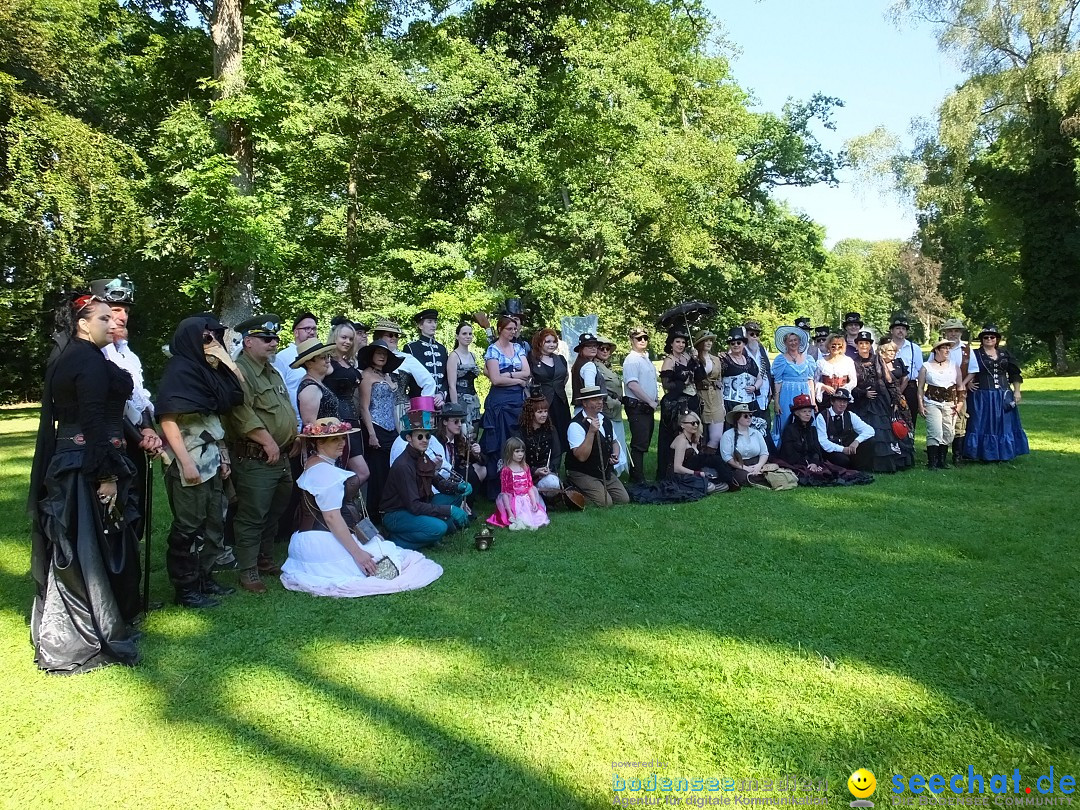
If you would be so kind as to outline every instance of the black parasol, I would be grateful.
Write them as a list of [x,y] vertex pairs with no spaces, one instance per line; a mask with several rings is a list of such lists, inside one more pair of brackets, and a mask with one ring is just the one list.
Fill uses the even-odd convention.
[[658,321],[659,326],[669,331],[682,325],[689,333],[690,326],[703,318],[712,317],[718,311],[714,305],[699,301],[684,302],[661,315]]

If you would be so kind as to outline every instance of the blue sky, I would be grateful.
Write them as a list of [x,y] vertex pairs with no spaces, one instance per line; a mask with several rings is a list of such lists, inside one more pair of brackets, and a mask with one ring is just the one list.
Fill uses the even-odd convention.
[[[707,5],[739,52],[730,58],[735,80],[757,98],[761,109],[779,111],[788,98],[805,99],[817,92],[842,99],[846,106],[835,113],[836,132],[820,131],[822,143],[836,150],[848,139],[881,126],[908,140],[911,120],[916,117],[933,118],[936,107],[961,79],[961,74],[949,57],[939,54],[932,29],[906,21],[901,28],[885,17],[891,3],[869,0],[708,0]],[[874,189],[860,187],[852,172],[843,172],[839,188],[781,189],[779,195],[826,227],[829,245],[845,238],[884,239],[909,237],[915,230],[914,210]]]

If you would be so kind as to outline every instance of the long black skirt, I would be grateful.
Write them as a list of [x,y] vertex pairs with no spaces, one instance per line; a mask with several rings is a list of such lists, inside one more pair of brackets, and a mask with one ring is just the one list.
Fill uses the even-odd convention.
[[58,674],[80,673],[113,663],[134,665],[140,660],[130,623],[140,611],[139,587],[140,569],[137,540],[130,521],[137,518],[129,498],[134,472],[117,480],[117,503],[126,505],[124,521],[106,520],[96,494],[96,486],[82,476],[82,450],[57,452],[51,460],[45,480],[46,494],[38,504],[39,518],[34,539],[34,573],[38,586],[31,613],[31,637],[35,650],[35,661],[41,669]]

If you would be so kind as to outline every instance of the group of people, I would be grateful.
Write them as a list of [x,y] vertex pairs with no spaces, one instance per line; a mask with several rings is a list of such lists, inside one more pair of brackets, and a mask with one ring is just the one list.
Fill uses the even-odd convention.
[[[266,594],[265,576],[278,576],[286,589],[330,596],[362,596],[425,587],[443,571],[421,552],[470,523],[481,491],[492,504],[489,525],[532,531],[549,524],[548,509],[686,500],[741,488],[866,483],[871,474],[912,467],[914,422],[925,417],[929,467],[942,467],[950,444],[954,459],[1002,460],[1028,451],[1015,406],[1020,400],[1020,371],[991,324],[983,329],[973,350],[960,340],[963,323],[948,321],[928,360],[907,338],[907,319],[894,316],[887,339],[876,341],[856,313],[848,313],[842,333],[811,329],[805,318],[775,331],[778,356],[770,358],[754,320],[726,332],[726,351],[714,352],[718,336],[706,329],[670,328],[658,369],[649,351],[651,332],[633,327],[620,375],[611,365],[619,343],[590,331],[578,335],[572,352],[555,329],[541,328],[524,340],[520,300],[509,299],[493,323],[483,312],[461,319],[452,349],[437,341],[438,312],[429,308],[415,314],[416,340],[401,346],[402,328],[386,318],[369,325],[335,317],[322,341],[317,316],[307,311],[292,319],[292,345],[278,352],[282,320],[269,312],[235,324],[236,346],[216,317],[206,312],[180,321],[167,348],[170,357],[153,397],[126,340],[135,289],[125,277],[97,281],[62,307],[46,379],[30,495],[35,596],[30,629],[39,667],[64,674],[138,660],[136,621],[141,611],[139,543],[150,498],[148,459],[160,458],[172,514],[165,564],[179,606],[211,608],[237,589],[216,580],[214,571],[235,567],[240,589]],[[657,431],[656,476],[647,481],[644,465]],[[275,540],[289,538],[287,560],[278,565]],[[477,358],[472,346],[478,331],[486,332],[486,350]],[[475,385],[482,375],[490,384],[483,403]]]

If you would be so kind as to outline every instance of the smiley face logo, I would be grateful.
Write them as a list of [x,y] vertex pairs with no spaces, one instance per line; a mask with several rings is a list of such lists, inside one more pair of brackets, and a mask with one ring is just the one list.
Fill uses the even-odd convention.
[[864,768],[860,768],[852,773],[847,782],[848,788],[852,795],[859,799],[865,799],[871,796],[876,789],[876,778],[872,772]]

